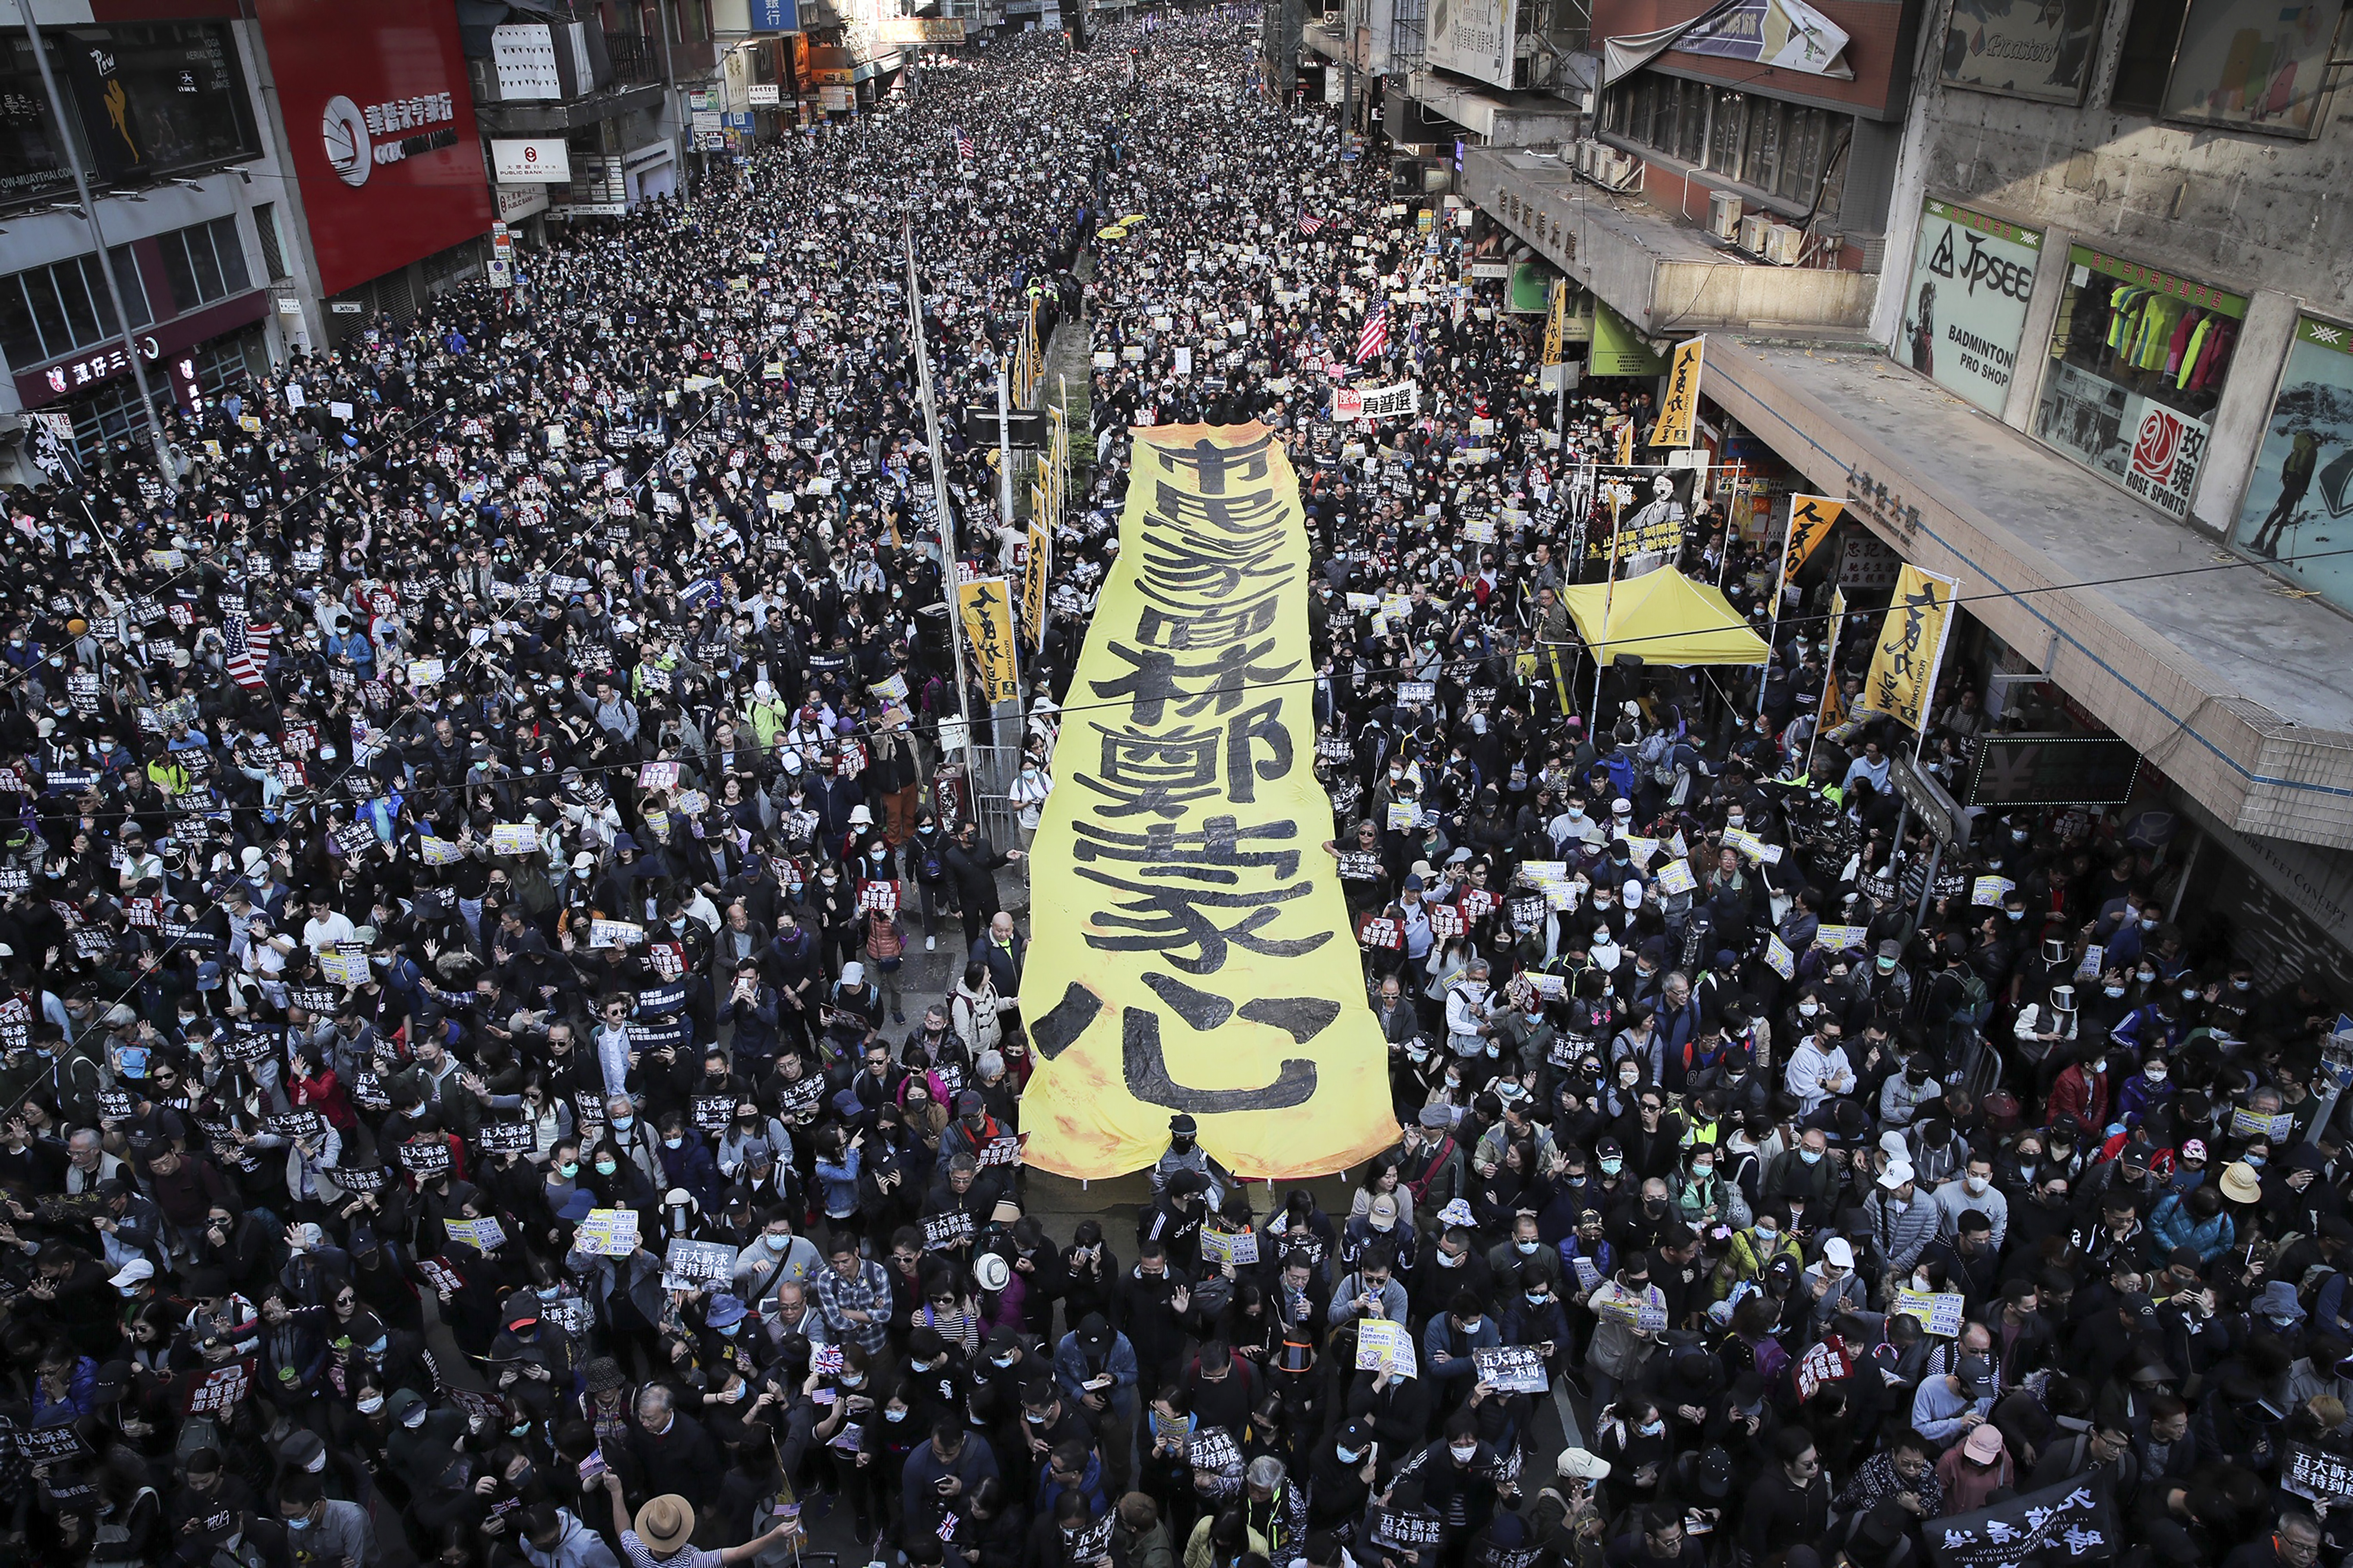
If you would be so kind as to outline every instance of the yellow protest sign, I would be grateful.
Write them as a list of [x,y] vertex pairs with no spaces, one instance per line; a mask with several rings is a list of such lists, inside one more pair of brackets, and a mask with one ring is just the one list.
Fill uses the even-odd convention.
[[1907,563],[1901,570],[1894,595],[1880,634],[1859,706],[1895,718],[1907,728],[1920,731],[1933,691],[1936,673],[1949,625],[1955,580],[1931,574]]
[[1046,630],[1047,594],[1050,563],[1050,535],[1033,521],[1029,535],[1023,589],[1024,616],[1034,647],[1042,652]]
[[973,674],[990,703],[1018,698],[1018,639],[1008,586],[1003,578],[987,577],[956,584],[959,612],[974,663]]
[[1692,447],[1703,373],[1704,336],[1676,345],[1659,415],[1649,444],[1654,447],[1683,448]]
[[1843,501],[1835,498],[1800,493],[1792,496],[1780,580],[1785,584],[1793,579],[1843,513]]
[[1565,329],[1567,286],[1566,279],[1556,279],[1553,282],[1542,363],[1548,366],[1561,363]]
[[1630,467],[1633,465],[1635,458],[1634,424],[1631,416],[1622,416],[1618,428],[1617,462],[1620,467]]
[[1097,605],[1065,712],[1059,755],[1066,761],[1033,844],[1032,904],[1055,917],[1039,922],[1023,973],[1022,1004],[1037,1061],[1022,1103],[1028,1163],[1071,1177],[1107,1177],[1146,1168],[1166,1146],[1171,1115],[1195,1116],[1202,1145],[1238,1175],[1292,1179],[1336,1171],[1374,1155],[1396,1138],[1382,1036],[1369,1010],[1335,865],[1322,850],[1332,808],[1313,771],[1316,730],[1306,608],[1311,573],[1298,482],[1278,441],[1257,422],[1237,426],[1173,426],[1138,431],[1118,556]]

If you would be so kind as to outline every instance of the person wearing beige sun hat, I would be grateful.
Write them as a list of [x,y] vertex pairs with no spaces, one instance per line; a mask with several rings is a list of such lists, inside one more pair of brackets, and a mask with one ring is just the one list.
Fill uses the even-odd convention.
[[723,1550],[697,1549],[691,1542],[698,1524],[695,1510],[686,1498],[671,1492],[653,1497],[641,1505],[632,1519],[628,1511],[620,1479],[608,1469],[602,1478],[612,1504],[614,1529],[631,1568],[727,1568],[753,1558],[799,1531],[797,1521],[781,1521],[765,1533]]
[[2223,1198],[2232,1203],[2251,1205],[2259,1202],[2262,1196],[2260,1179],[2254,1167],[2241,1160],[2226,1166],[2221,1175],[2220,1184]]

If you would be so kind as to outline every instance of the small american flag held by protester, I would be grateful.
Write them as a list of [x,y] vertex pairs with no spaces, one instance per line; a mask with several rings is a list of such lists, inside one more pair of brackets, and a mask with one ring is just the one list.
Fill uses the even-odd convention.
[[1368,312],[1358,337],[1354,362],[1360,365],[1386,350],[1388,334],[1388,307],[1386,300],[1374,302]]

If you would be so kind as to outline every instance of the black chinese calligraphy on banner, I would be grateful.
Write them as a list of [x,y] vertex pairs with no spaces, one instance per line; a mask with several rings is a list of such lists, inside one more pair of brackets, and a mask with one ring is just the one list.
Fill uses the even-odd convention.
[[1106,1177],[1148,1167],[1165,1145],[1172,1112],[1195,1116],[1203,1144],[1238,1174],[1293,1177],[1336,1171],[1380,1151],[1395,1137],[1381,1037],[1365,997],[1335,864],[1323,850],[1331,807],[1314,774],[1314,724],[1307,626],[1308,545],[1296,481],[1283,451],[1261,425],[1163,427],[1139,433],[1117,563],[1101,595],[1078,668],[1057,757],[1062,784],[1050,798],[1035,846],[1034,906],[1060,917],[1039,922],[1022,986],[1038,1065],[1024,1098],[1029,1163],[1074,1177]]

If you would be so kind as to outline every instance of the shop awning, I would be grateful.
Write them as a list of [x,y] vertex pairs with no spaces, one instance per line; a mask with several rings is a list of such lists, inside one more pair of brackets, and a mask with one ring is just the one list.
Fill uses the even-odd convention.
[[[1638,654],[1647,665],[1761,665],[1769,658],[1769,649],[1716,589],[1695,583],[1672,568],[1662,568],[1632,579],[1570,586],[1561,595],[1581,636],[1600,659],[1620,653]],[[1602,625],[1606,603],[1608,625]]]

